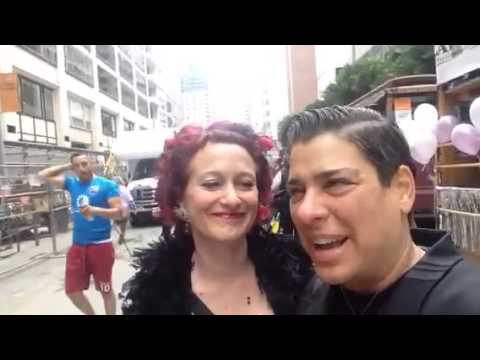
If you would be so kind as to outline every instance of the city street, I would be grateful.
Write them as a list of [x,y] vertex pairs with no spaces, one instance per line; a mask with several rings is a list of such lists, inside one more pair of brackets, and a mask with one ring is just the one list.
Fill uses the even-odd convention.
[[[65,255],[69,245],[68,240],[70,233],[65,233],[63,246],[59,247],[59,254],[51,255],[39,262],[24,270],[19,271],[0,279],[1,294],[0,299],[0,315],[81,315],[80,311],[75,307],[65,295],[64,290]],[[116,260],[113,270],[113,286],[116,293],[120,291],[122,284],[135,272],[130,265],[130,258],[125,246],[116,246]],[[127,228],[126,238],[130,252],[135,248],[144,246],[152,240],[157,239],[161,231],[160,226],[150,226],[141,228]],[[96,313],[96,314],[105,314],[101,295],[94,289],[93,278],[90,284],[90,288],[86,293]],[[121,313],[120,308],[121,303],[117,302],[117,314]]]

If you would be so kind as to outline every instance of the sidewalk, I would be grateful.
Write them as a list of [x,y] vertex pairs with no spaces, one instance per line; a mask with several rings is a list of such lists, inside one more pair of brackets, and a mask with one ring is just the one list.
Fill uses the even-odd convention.
[[33,240],[22,241],[20,245],[20,252],[17,252],[15,243],[11,249],[0,252],[0,279],[28,268],[40,262],[56,256],[64,256],[68,248],[71,244],[72,240],[71,223],[69,226],[69,231],[62,233],[58,233],[56,237],[56,243],[57,255],[53,254],[53,248],[52,237],[40,238],[38,247],[35,245],[35,241]]

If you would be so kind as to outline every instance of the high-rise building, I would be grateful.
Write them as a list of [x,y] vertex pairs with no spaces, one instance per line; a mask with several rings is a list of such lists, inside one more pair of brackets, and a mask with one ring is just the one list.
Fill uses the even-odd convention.
[[315,45],[287,45],[286,51],[287,55],[287,72],[288,84],[289,106],[290,112],[297,112],[302,110],[307,105],[317,99],[317,79],[315,59]]
[[198,70],[191,66],[190,69],[182,77],[181,84],[183,111],[183,119],[184,123],[196,123],[205,127],[210,121],[210,104],[208,83],[204,76]]
[[4,127],[4,140],[44,143],[68,147],[82,148],[101,151],[110,148],[115,142],[120,132],[136,129],[145,129],[168,126],[168,117],[172,125],[176,122],[177,112],[181,109],[178,96],[173,95],[158,78],[157,73],[162,67],[151,54],[151,46],[147,45],[1,45],[0,50],[0,73],[16,73],[18,77],[18,90],[21,107],[18,113],[0,113],[0,126]]

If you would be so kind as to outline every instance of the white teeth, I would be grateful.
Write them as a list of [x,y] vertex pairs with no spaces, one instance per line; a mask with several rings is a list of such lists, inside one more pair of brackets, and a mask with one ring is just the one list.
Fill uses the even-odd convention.
[[319,245],[325,245],[333,243],[339,241],[338,239],[316,239],[314,242],[314,244]]

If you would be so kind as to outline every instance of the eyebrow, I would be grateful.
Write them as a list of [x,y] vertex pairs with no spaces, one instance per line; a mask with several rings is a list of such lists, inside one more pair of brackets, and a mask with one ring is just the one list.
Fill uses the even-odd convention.
[[[313,176],[314,180],[317,181],[324,182],[332,177],[340,175],[350,177],[358,178],[360,174],[359,169],[347,168],[339,168],[341,169],[336,169],[324,171],[318,173]],[[287,185],[293,186],[298,185],[302,183],[299,178],[293,178],[289,179]]]
[[[202,173],[198,176],[202,178],[209,176],[223,177],[223,175],[221,172],[215,171],[207,171],[209,172]],[[245,172],[241,172],[237,174],[236,173],[235,177],[247,176],[250,177],[255,178],[255,173]]]

